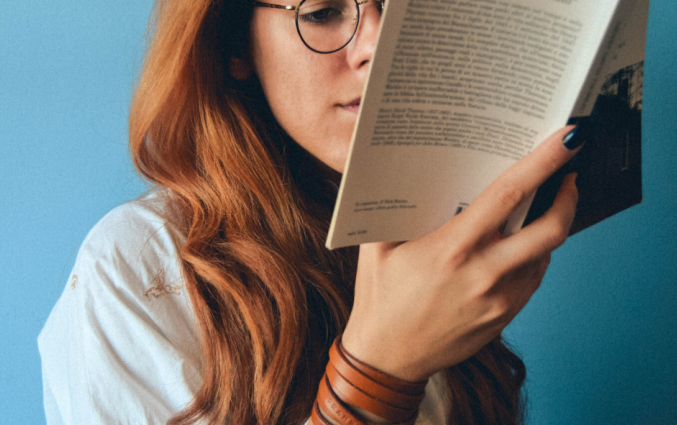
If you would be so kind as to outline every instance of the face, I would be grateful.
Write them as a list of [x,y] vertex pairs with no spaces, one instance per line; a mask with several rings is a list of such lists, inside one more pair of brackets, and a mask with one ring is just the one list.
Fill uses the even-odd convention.
[[[343,171],[369,65],[375,46],[380,14],[374,1],[360,6],[360,22],[357,32],[351,42],[340,51],[329,54],[319,54],[308,49],[297,34],[294,12],[255,6],[250,29],[251,68],[259,79],[270,107],[278,122],[291,137],[311,154],[330,167],[339,172]],[[268,0],[281,5],[286,0]]]

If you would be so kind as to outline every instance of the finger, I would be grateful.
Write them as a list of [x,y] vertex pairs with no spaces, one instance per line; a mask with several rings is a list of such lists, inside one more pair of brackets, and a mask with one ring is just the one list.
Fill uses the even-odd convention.
[[578,193],[575,182],[577,174],[571,173],[565,177],[564,181],[551,208],[541,217],[510,237],[500,240],[490,248],[488,254],[504,267],[505,271],[538,259],[557,248],[564,243],[567,237],[575,216]]
[[514,164],[499,176],[488,188],[484,190],[458,218],[465,221],[462,227],[470,233],[466,236],[482,239],[488,235],[495,233],[513,211],[532,194],[542,183],[576,154],[579,149],[569,150],[564,146],[563,141],[574,130],[574,126],[567,126],[553,134],[530,153]]
[[514,291],[515,302],[514,300],[514,309],[512,312],[513,317],[517,315],[521,311],[541,285],[542,280],[546,272],[550,262],[550,254],[548,253],[529,265],[529,269],[528,271],[522,280],[516,280],[512,282],[512,288]]

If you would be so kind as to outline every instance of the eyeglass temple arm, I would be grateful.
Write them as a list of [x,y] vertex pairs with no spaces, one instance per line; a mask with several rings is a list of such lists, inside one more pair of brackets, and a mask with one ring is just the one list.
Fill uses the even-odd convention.
[[[255,1],[252,3],[256,6],[266,7],[278,9],[288,10],[292,10],[292,11],[297,9],[297,6],[288,5],[284,5],[274,4],[262,2]],[[373,1],[371,0],[365,0],[368,1]]]

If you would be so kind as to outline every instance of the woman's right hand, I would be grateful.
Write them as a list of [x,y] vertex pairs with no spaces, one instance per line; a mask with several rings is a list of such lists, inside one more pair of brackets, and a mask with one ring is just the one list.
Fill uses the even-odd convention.
[[498,230],[515,208],[576,153],[564,147],[561,141],[574,127],[567,127],[556,132],[533,151],[508,169],[496,180],[462,213],[456,216],[436,231],[420,239],[403,243],[381,243],[365,244],[360,247],[354,306],[343,336],[343,347],[356,357],[376,368],[406,380],[415,381],[424,379],[438,371],[467,359],[498,335],[524,306],[539,286],[550,260],[550,253],[565,241],[575,214],[577,195],[574,175],[567,176],[552,207],[543,216],[515,234],[504,238]]

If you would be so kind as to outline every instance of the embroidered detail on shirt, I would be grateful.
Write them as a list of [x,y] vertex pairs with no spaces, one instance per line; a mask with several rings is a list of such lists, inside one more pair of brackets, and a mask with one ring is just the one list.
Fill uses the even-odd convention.
[[75,290],[78,283],[78,276],[74,274],[71,278],[71,284],[70,282],[71,289]]
[[159,273],[153,278],[152,282],[153,286],[144,293],[145,297],[149,300],[156,299],[162,296],[170,294],[180,295],[180,290],[184,288],[184,284],[173,286],[165,283],[165,273],[162,268]]

